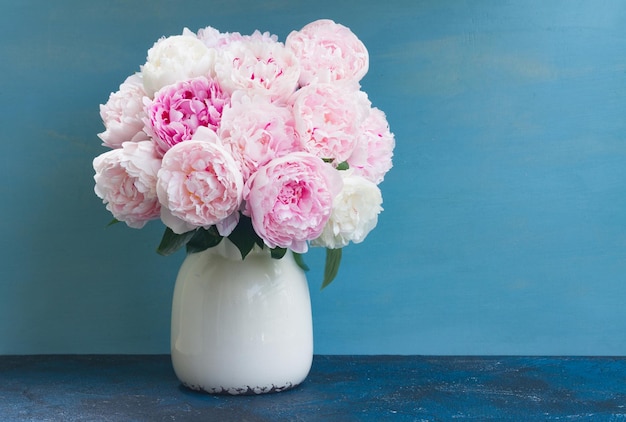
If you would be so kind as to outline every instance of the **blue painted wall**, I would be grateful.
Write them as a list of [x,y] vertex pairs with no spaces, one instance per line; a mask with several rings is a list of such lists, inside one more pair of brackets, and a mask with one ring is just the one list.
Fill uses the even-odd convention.
[[397,141],[395,164],[382,186],[386,207],[378,226],[365,243],[347,248],[338,281],[320,293],[322,254],[318,249],[307,256],[310,272],[317,353],[454,354],[626,354],[626,4],[622,1],[342,1],[141,1],[26,0],[3,3],[0,18],[0,132],[2,184],[0,283],[0,353],[168,353],[170,304],[176,271],[184,255],[162,258],[154,252],[163,228],[156,222],[139,231],[120,225],[105,228],[110,216],[93,193],[91,159],[104,151],[96,134],[103,130],[97,108],[127,75],[144,62],[146,51],[158,37],[210,25],[222,30],[249,33],[257,28],[284,36],[314,19],[330,18],[350,27],[369,48],[372,66],[362,85],[374,104],[386,112]]

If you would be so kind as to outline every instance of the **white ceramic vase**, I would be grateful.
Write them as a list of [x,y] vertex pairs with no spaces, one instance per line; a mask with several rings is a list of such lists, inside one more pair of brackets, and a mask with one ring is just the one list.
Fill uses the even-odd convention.
[[243,261],[238,249],[225,238],[219,245],[201,252],[187,255],[178,273],[173,298],[171,336],[171,354],[174,370],[180,381],[189,388],[214,393],[239,394],[254,394],[283,391],[301,383],[308,374],[312,364],[313,342],[311,307],[307,281],[304,273],[295,262],[290,250],[282,259],[272,259],[268,249],[262,250],[256,247]]

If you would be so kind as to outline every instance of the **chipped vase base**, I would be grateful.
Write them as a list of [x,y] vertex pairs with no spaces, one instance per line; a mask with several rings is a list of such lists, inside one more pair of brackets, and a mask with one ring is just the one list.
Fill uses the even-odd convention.
[[205,388],[202,386],[190,385],[183,383],[184,386],[192,390],[204,392],[211,394],[232,395],[253,395],[282,392],[294,388],[299,384],[295,385],[290,383],[284,386],[267,386],[259,387],[261,386],[253,387],[248,386],[242,387],[227,387],[209,388]]
[[243,261],[237,248],[225,238],[219,245],[202,252],[187,255],[179,271],[175,286],[172,310],[171,345],[172,364],[179,380],[188,388],[213,394],[228,394],[235,395],[280,392],[294,387],[303,382],[310,370],[313,356],[313,340],[310,298],[306,277],[289,252],[281,259],[272,259],[268,250],[254,249]]

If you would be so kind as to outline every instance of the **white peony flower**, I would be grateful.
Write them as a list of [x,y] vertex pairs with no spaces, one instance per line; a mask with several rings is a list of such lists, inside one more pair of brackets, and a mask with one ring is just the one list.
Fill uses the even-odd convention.
[[376,184],[360,176],[354,175],[352,171],[347,171],[339,171],[343,179],[343,189],[334,199],[332,213],[321,235],[311,242],[311,246],[320,246],[333,249],[345,247],[351,242],[356,243],[362,242],[370,231],[377,225],[378,215],[382,210],[382,193]]
[[213,76],[213,70],[215,59],[215,50],[209,48],[200,40],[191,34],[187,33],[183,35],[172,36],[158,40],[148,51],[147,62],[141,67],[143,78],[144,88],[147,94],[151,99],[155,92],[167,85],[201,76]]

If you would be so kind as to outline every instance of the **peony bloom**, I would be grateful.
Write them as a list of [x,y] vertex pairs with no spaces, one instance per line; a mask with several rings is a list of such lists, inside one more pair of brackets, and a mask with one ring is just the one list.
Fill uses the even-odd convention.
[[150,99],[159,90],[164,87],[184,80],[202,76],[212,77],[215,58],[215,51],[209,48],[192,34],[188,33],[184,35],[172,36],[158,40],[148,51],[147,61],[141,68],[143,79],[144,88]]
[[366,118],[361,127],[361,134],[358,138],[357,147],[347,161],[350,167],[354,172],[377,184],[382,182],[386,173],[391,169],[392,165],[393,150],[395,146],[395,141],[394,136],[390,131],[389,126],[384,113],[380,110],[376,108],[372,108],[368,117]]
[[305,253],[308,248],[307,241],[319,237],[331,213],[333,198],[341,191],[342,181],[337,171],[317,157],[304,152],[297,152],[273,160],[258,170],[247,182],[244,190],[245,214],[250,216],[256,232],[270,248],[278,247],[289,248],[298,253]]
[[212,27],[210,26],[199,30],[196,37],[201,40],[207,47],[217,49],[223,48],[225,46],[234,41],[244,41],[248,40],[270,42],[277,42],[278,38],[276,35],[272,35],[268,32],[262,33],[256,29],[252,35],[242,35],[238,32],[228,33],[223,33]]
[[382,210],[382,196],[380,190],[376,184],[362,177],[354,175],[352,170],[338,172],[342,175],[343,183],[343,190],[334,198],[332,212],[327,224],[319,237],[311,242],[311,245],[332,248],[342,248],[351,242],[358,243],[362,242],[370,231],[377,225],[378,215]]
[[176,233],[180,234],[201,227],[208,228],[215,224],[221,235],[226,236],[233,230],[237,223],[238,213],[242,198],[243,180],[237,165],[231,156],[220,144],[215,133],[205,128],[198,132],[198,138],[177,144],[168,150],[163,157],[162,167],[158,173],[157,194],[162,207],[161,217],[164,223]]
[[273,159],[302,149],[300,142],[295,130],[294,118],[290,108],[280,107],[267,101],[262,97],[255,97],[251,98],[238,91],[233,96],[230,107],[224,110],[219,131],[220,138],[231,151],[233,155],[242,165],[242,171],[245,181],[260,167],[264,165]]
[[306,86],[295,93],[292,99],[297,131],[305,149],[315,155],[321,158],[334,160],[335,165],[347,160],[352,154],[357,144],[357,140],[362,122],[368,114],[371,104],[365,93],[359,90],[357,84],[347,83],[339,84],[318,84]]
[[360,81],[367,72],[369,65],[369,56],[366,47],[350,29],[331,20],[322,19],[308,24],[299,31],[294,31],[289,34],[285,43],[286,47],[294,53],[300,62],[301,66],[301,72],[299,82],[302,86],[317,82],[325,83],[343,80]]
[[173,146],[183,141],[191,139],[198,127],[207,127],[215,131],[219,125],[223,109],[229,102],[229,96],[222,91],[220,87],[214,80],[203,77],[184,81],[165,87],[156,93],[153,100],[145,99],[146,114],[145,125],[145,130],[155,141],[159,150],[163,153]]
[[123,143],[121,148],[111,150],[100,155],[93,160],[95,186],[94,191],[103,201],[106,205],[106,209],[110,211],[117,220],[125,222],[131,228],[141,228],[150,220],[158,218],[160,213],[160,207],[156,192],[157,173],[160,166],[160,160],[157,155],[152,142],[145,140],[144,141]]
[[215,68],[216,78],[227,92],[232,93],[237,90],[241,90],[250,95],[263,95],[269,97],[271,101],[284,101],[296,90],[299,76],[299,66],[297,60],[291,51],[287,50],[282,43],[269,41],[264,39],[253,39],[249,40],[230,42],[221,50],[216,59]]
[[118,91],[110,95],[106,104],[100,106],[100,114],[106,130],[97,136],[103,141],[103,145],[113,148],[120,148],[123,142],[131,141],[135,142],[147,139],[147,135],[143,131],[144,124],[143,119],[145,115],[143,104],[143,98],[145,95],[141,74],[137,73],[128,77],[120,86]]

